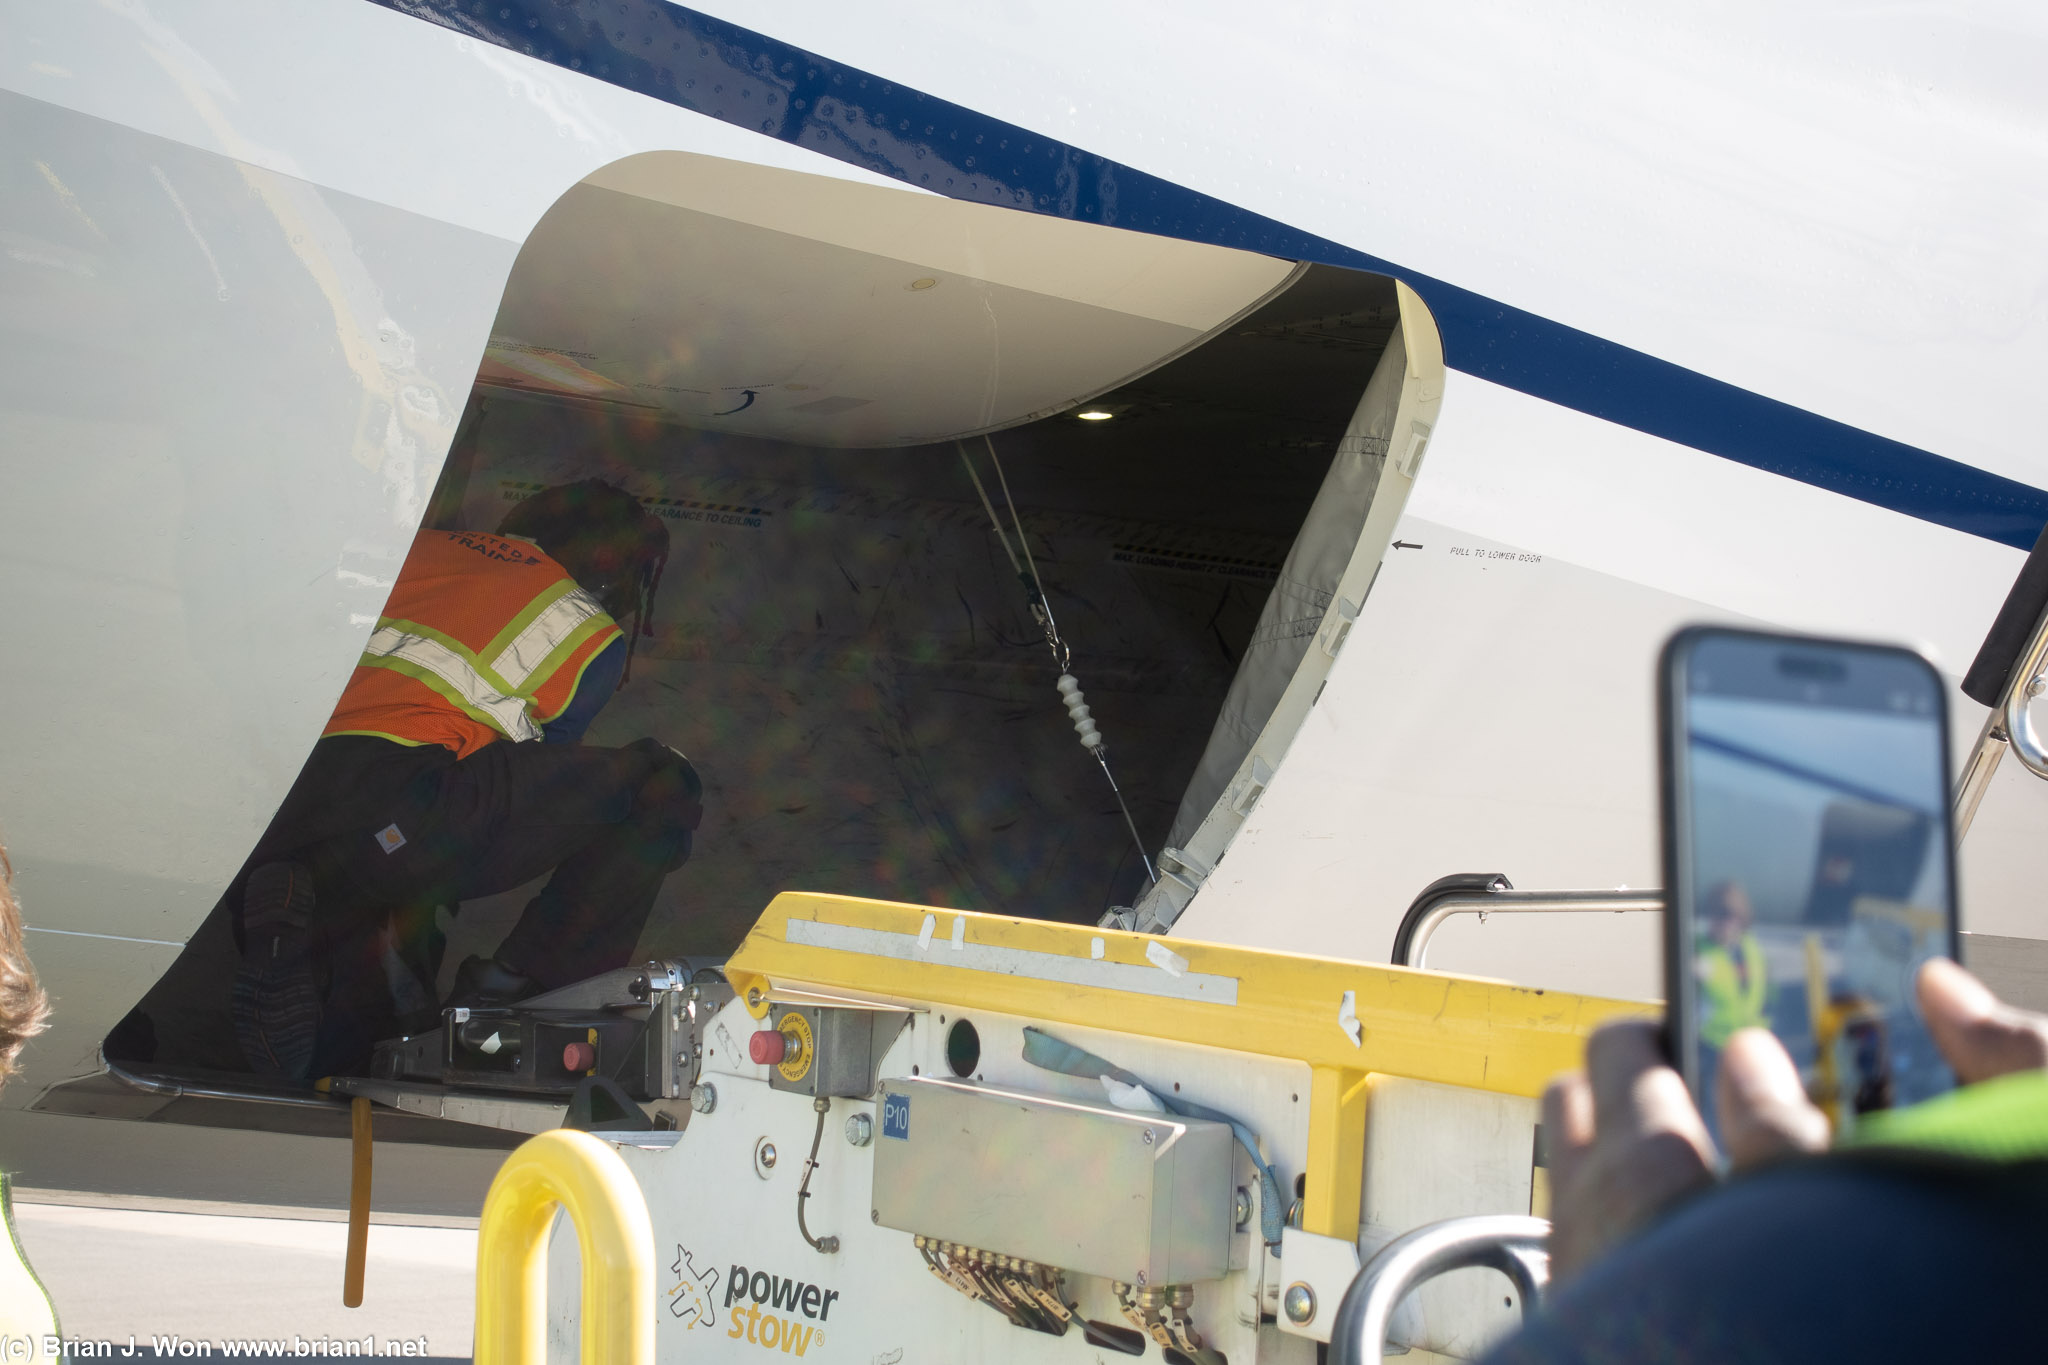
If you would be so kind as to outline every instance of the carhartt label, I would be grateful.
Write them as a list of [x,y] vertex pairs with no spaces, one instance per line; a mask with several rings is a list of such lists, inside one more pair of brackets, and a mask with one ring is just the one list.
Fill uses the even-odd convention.
[[882,1111],[882,1133],[885,1138],[907,1139],[909,1135],[910,1113],[910,1096],[902,1094],[885,1093]]
[[397,825],[392,823],[376,833],[375,838],[386,853],[391,854],[406,845],[407,841]]
[[823,1286],[734,1264],[728,1274],[723,1304],[733,1312],[727,1336],[801,1358],[812,1346],[823,1343],[822,1325],[840,1292]]

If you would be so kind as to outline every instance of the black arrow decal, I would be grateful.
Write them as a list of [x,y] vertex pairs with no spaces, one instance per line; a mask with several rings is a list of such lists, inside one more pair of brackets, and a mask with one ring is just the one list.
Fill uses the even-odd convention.
[[743,390],[745,400],[733,409],[722,412],[710,414],[716,416],[732,415],[744,410],[751,406],[757,397],[756,391],[750,388]]
[[1397,539],[1391,546],[1395,549],[1419,549],[1425,547],[1420,543],[1411,543],[1403,541]]

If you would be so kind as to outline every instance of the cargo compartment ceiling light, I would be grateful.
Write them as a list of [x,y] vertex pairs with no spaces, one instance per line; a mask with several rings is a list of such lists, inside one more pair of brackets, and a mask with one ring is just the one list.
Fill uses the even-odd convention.
[[632,409],[685,425],[832,448],[912,446],[1015,425],[1070,409],[1174,358],[1283,288],[1297,267],[1263,256],[954,201],[916,191],[807,176],[673,151],[616,162],[574,187],[538,222],[515,265],[480,377],[481,383]]

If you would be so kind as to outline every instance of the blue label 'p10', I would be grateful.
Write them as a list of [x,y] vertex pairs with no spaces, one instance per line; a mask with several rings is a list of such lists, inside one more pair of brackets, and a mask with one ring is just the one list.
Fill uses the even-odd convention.
[[910,1110],[910,1098],[906,1095],[894,1093],[885,1093],[882,1110],[882,1135],[886,1138],[907,1139],[909,1134]]

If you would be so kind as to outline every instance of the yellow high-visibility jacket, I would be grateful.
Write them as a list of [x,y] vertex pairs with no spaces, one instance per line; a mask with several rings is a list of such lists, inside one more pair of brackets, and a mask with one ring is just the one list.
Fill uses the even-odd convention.
[[[1700,1028],[1701,1042],[1716,1048],[1724,1047],[1734,1032],[1745,1027],[1767,1027],[1768,984],[1764,954],[1753,935],[1743,934],[1733,953],[1715,941],[1703,941],[1696,951],[1703,1016]],[[1742,971],[1738,971],[1736,954],[1740,954]]]

